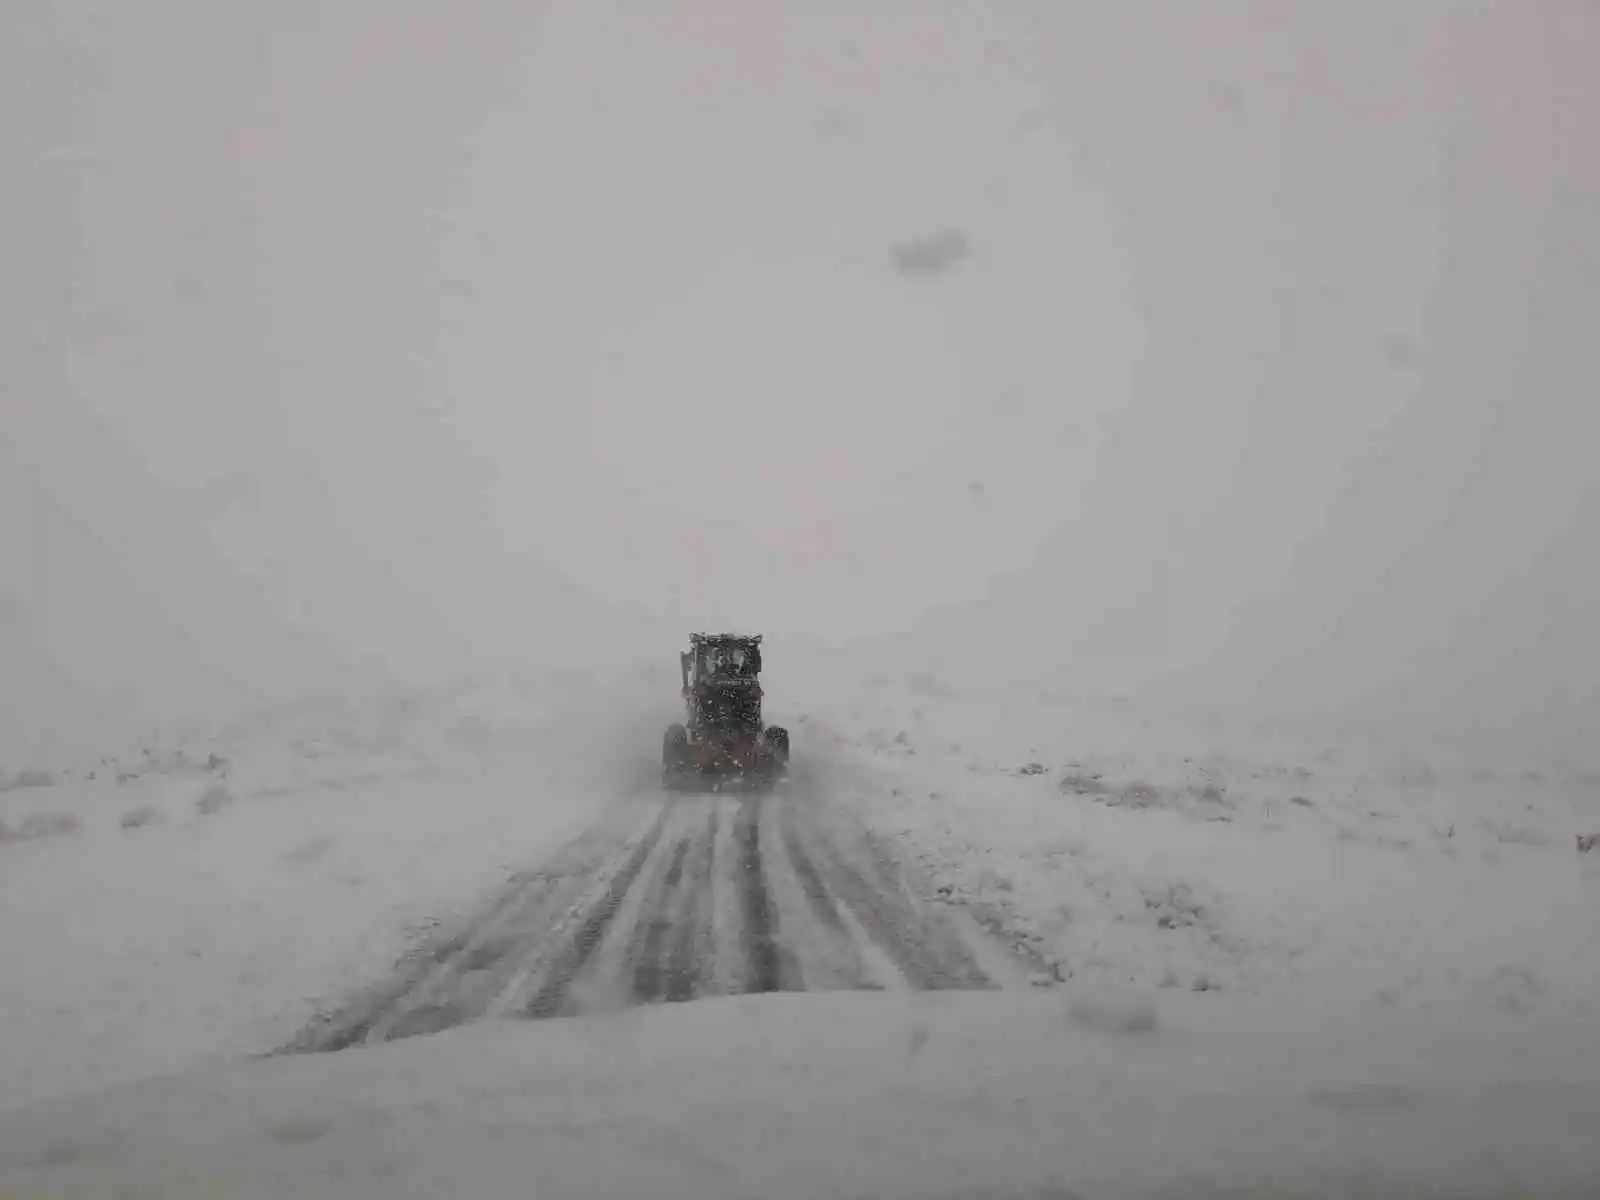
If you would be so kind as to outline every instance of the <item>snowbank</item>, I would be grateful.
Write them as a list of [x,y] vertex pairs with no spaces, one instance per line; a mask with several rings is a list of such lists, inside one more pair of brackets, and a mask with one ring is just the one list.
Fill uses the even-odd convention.
[[1215,1014],[1208,1024],[1109,1033],[1059,993],[773,996],[724,999],[543,1023],[491,1023],[340,1055],[272,1059],[132,1087],[94,1100],[0,1113],[0,1186],[22,1195],[267,1197],[520,1196],[689,1198],[851,1196],[1591,1196],[1600,1180],[1600,1152],[1589,1122],[1600,1106],[1600,1045],[1595,1024],[1538,1027],[1503,1020],[1493,1040],[1461,1042],[1420,1020],[1362,1027],[1256,1026],[1257,1014]]

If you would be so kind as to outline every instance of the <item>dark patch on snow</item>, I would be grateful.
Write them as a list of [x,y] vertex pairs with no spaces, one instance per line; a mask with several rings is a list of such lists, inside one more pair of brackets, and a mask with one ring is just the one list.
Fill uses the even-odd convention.
[[1088,795],[1103,796],[1113,794],[1112,789],[1102,782],[1102,776],[1098,774],[1089,774],[1074,772],[1066,775],[1059,781],[1058,788],[1064,793],[1079,795]]
[[1312,1103],[1348,1112],[1413,1108],[1421,1102],[1421,1097],[1412,1089],[1395,1085],[1373,1084],[1358,1084],[1349,1086],[1317,1088],[1308,1092],[1307,1097]]
[[1116,791],[1116,804],[1137,808],[1147,808],[1155,806],[1161,799],[1161,790],[1155,786],[1141,781],[1134,781],[1124,785]]
[[236,798],[233,792],[221,783],[207,786],[196,801],[196,810],[203,815],[212,815],[233,804]]
[[22,1159],[28,1167],[50,1169],[108,1159],[124,1145],[120,1140],[110,1141],[94,1140],[67,1135],[51,1137],[37,1153]]
[[70,834],[79,830],[81,824],[75,816],[62,813],[34,813],[24,817],[15,830],[8,827],[0,820],[0,842],[34,840]]
[[1383,353],[1388,362],[1397,369],[1406,370],[1416,366],[1420,358],[1420,352],[1415,344],[1409,339],[1400,335],[1391,335],[1383,339]]
[[1132,997],[1115,1000],[1084,997],[1069,1002],[1068,1015],[1074,1022],[1100,1032],[1121,1035],[1137,1035],[1155,1032],[1159,1025],[1158,1009],[1153,1001],[1142,997]]
[[890,251],[890,264],[899,274],[927,276],[946,273],[957,266],[970,255],[971,247],[966,235],[956,229],[943,229],[896,244]]
[[57,781],[55,774],[48,771],[32,769],[24,769],[0,784],[0,792],[8,792],[31,788],[41,788],[53,786]]
[[160,819],[160,812],[152,806],[144,805],[133,809],[124,814],[119,822],[119,827],[126,830],[142,828],[157,823]]
[[1195,900],[1189,885],[1182,883],[1175,883],[1161,889],[1147,889],[1142,891],[1142,898],[1146,908],[1155,916],[1157,927],[1163,930],[1189,927],[1204,921],[1205,908]]
[[1213,88],[1213,98],[1217,106],[1226,113],[1233,114],[1240,112],[1244,106],[1244,97],[1241,89],[1230,83],[1220,83]]

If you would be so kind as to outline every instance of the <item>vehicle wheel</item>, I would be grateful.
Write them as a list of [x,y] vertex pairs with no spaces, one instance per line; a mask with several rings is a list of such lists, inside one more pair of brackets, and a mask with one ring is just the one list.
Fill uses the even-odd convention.
[[786,766],[789,760],[790,752],[789,733],[784,727],[772,726],[767,729],[765,737],[772,749],[775,758],[780,765]]
[[662,765],[662,782],[664,787],[670,790],[679,790],[683,787],[688,755],[688,735],[684,726],[675,724],[667,728],[663,736]]
[[675,723],[666,729],[663,736],[663,766],[681,766],[687,757],[688,735],[685,727]]

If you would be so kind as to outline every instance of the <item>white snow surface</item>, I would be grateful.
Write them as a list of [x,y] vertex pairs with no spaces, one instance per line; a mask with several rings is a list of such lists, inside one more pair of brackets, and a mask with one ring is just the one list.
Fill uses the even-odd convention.
[[338,1000],[349,981],[382,976],[419,931],[485,892],[552,840],[582,827],[600,802],[636,788],[640,752],[649,773],[656,734],[613,720],[594,683],[573,677],[380,697],[316,697],[205,734],[152,735],[126,752],[56,771],[53,786],[9,789],[0,798],[0,1050],[4,1102],[16,1103],[108,1085],[282,1042],[319,1006]]
[[507,874],[579,829],[605,800],[650,791],[660,726],[672,717],[672,672],[526,678],[381,697],[313,697],[213,731],[169,735],[0,793],[0,934],[5,1173],[87,1194],[132,1180],[158,1194],[377,1194],[398,1171],[402,1194],[445,1194],[456,1177],[476,1195],[508,1194],[531,1171],[561,1194],[661,1195],[946,1194],[953,1185],[1163,1187],[1243,1165],[1279,1180],[1339,1167],[1350,1145],[1434,1184],[1499,1157],[1493,1181],[1600,1168],[1586,1113],[1600,1112],[1600,854],[1579,853],[1574,836],[1600,828],[1594,779],[1519,762],[1497,770],[1439,743],[1406,752],[1145,710],[1044,685],[961,692],[929,675],[874,678],[859,686],[791,665],[773,670],[771,711],[832,801],[850,806],[930,893],[966,906],[1033,963],[1043,988],[1025,997],[755,997],[559,1023],[560,1031],[474,1029],[322,1061],[244,1061],[280,1046],[318,1010],[383,975],[423,927],[461,915]]
[[1172,715],[1041,686],[956,695],[926,675],[899,687],[881,677],[853,701],[806,715],[796,744],[815,746],[833,789],[894,840],[940,894],[976,908],[1059,979],[1156,989],[1171,1006],[1233,1005],[1246,996],[1333,1016],[1399,1005],[1452,1021],[1516,1012],[1530,1021],[1600,1017],[1600,855],[1578,853],[1577,836],[1600,831],[1600,778],[1519,761],[1495,765],[1467,743],[1383,744],[1242,725],[1218,714]]
[[1562,1028],[1501,1020],[1491,1039],[1463,1038],[1431,1022],[1397,1020],[1337,1028],[1219,1010],[1208,1027],[1117,1025],[1117,1007],[1049,993],[854,994],[741,997],[543,1023],[488,1022],[430,1037],[314,1058],[275,1059],[136,1086],[89,1101],[0,1115],[0,1185],[15,1194],[96,1197],[548,1196],[628,1198],[833,1197],[1588,1196],[1600,1178],[1600,1149],[1592,1138],[1600,1051],[1594,1022]]

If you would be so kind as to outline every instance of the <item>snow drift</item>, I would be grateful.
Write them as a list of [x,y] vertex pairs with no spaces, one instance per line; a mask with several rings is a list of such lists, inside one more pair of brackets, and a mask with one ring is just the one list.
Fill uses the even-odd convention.
[[1589,1126],[1600,1100],[1600,1040],[1595,1025],[1503,1025],[1490,1040],[1462,1040],[1426,1020],[1334,1028],[1238,1010],[1208,1023],[1119,1032],[1056,995],[1009,999],[948,993],[929,998],[868,995],[738,998],[546,1023],[488,1024],[376,1049],[256,1063],[135,1086],[89,1101],[0,1115],[0,1185],[20,1195],[253,1197],[542,1196],[710,1200],[722,1197],[1038,1196],[1095,1198],[1249,1196],[1591,1196],[1600,1180],[1600,1150]]

